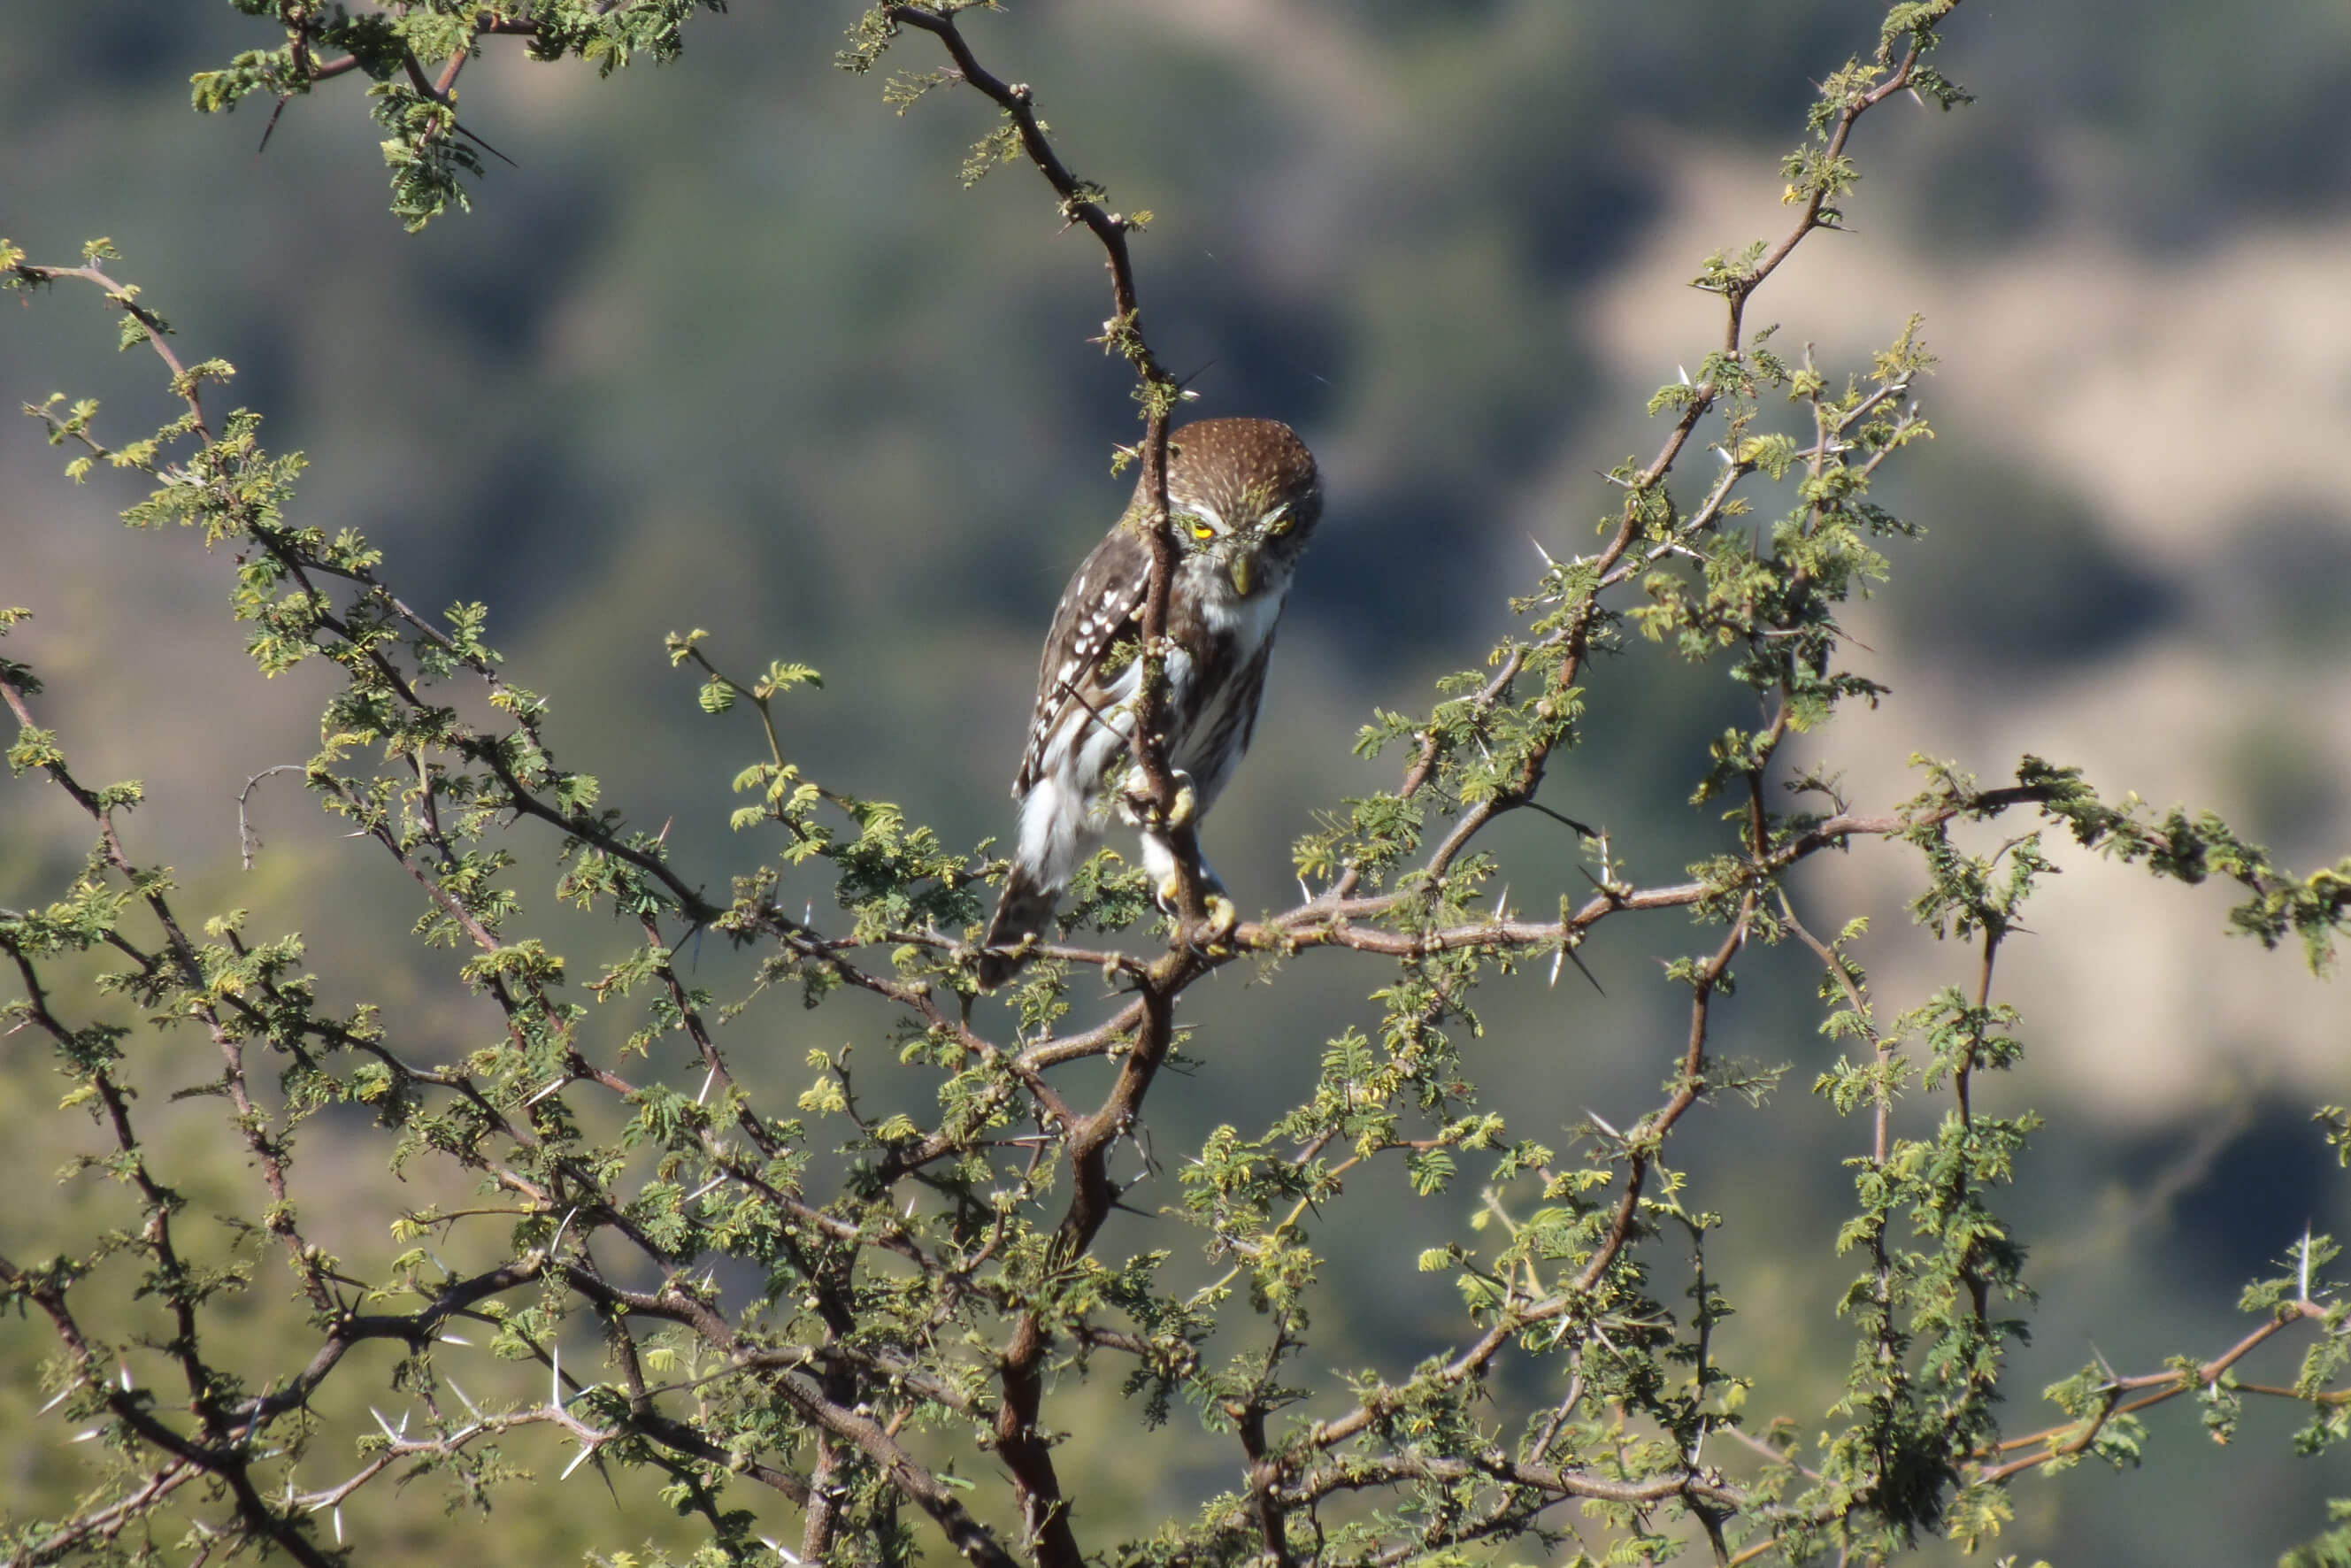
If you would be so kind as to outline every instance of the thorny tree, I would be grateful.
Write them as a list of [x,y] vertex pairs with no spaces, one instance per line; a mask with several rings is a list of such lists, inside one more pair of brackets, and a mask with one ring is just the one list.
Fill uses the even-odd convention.
[[[1886,1561],[1928,1531],[1975,1543],[1999,1530],[2019,1473],[2137,1454],[2146,1406],[2191,1395],[2224,1436],[2247,1393],[2301,1402],[2305,1450],[2346,1435],[2346,1307],[2324,1277],[2336,1248],[2308,1236],[2283,1276],[2249,1286],[2242,1341],[2134,1376],[2097,1365],[2049,1391],[2060,1419],[2011,1437],[1994,1419],[2025,1254],[1993,1204],[2036,1120],[1987,1114],[1972,1092],[2021,1050],[1994,969],[2057,832],[2162,877],[2236,883],[2238,929],[2325,962],[2351,907],[2351,865],[2295,878],[2213,819],[2107,802],[2071,769],[2028,757],[1996,788],[1935,764],[1914,800],[1865,811],[1779,754],[1878,687],[1849,666],[1836,615],[1908,528],[1869,498],[1877,471],[1928,431],[1913,392],[1931,360],[1913,327],[1853,375],[1778,354],[1750,307],[1796,246],[1841,221],[1857,125],[1893,96],[1965,101],[1928,61],[1956,0],[1892,5],[1875,47],[1828,76],[1784,172],[1793,220],[1778,240],[1707,259],[1696,282],[1723,303],[1721,340],[1649,407],[1671,423],[1653,458],[1616,469],[1597,549],[1549,560],[1506,640],[1421,714],[1378,713],[1361,747],[1403,759],[1395,788],[1346,802],[1295,847],[1311,897],[1217,936],[1189,879],[1155,957],[1064,938],[1025,972],[1009,1020],[975,1021],[972,936],[995,862],[953,852],[892,806],[821,787],[784,755],[769,707],[815,672],[782,662],[745,681],[715,665],[698,632],[671,640],[708,711],[757,710],[767,748],[738,778],[738,828],[773,827],[781,851],[720,901],[543,743],[543,699],[505,678],[475,605],[419,614],[363,538],[307,527],[289,503],[301,458],[265,448],[258,415],[208,403],[228,365],[184,360],[101,241],[76,266],[38,266],[0,243],[12,287],[89,284],[161,358],[184,413],[149,438],[110,446],[89,402],[37,407],[56,441],[153,484],[126,521],[192,526],[235,558],[234,607],[264,673],[323,658],[340,676],[306,779],[322,805],[413,877],[426,908],[416,930],[503,1019],[496,1044],[437,1055],[395,1019],[304,972],[301,944],[185,915],[122,822],[140,789],[85,782],[43,725],[35,672],[0,659],[16,773],[44,774],[90,818],[97,847],[53,904],[0,915],[16,1027],[47,1038],[92,1132],[85,1172],[122,1184],[139,1218],[60,1257],[0,1259],[7,1301],[52,1333],[57,1439],[94,1440],[103,1471],[72,1511],[12,1523],[0,1562],[224,1560],[251,1547],[315,1564],[367,1553],[341,1544],[344,1500],[383,1480],[431,1476],[474,1506],[523,1478],[507,1435],[550,1427],[602,1473],[648,1468],[706,1534],[693,1561],[1037,1563],[1339,1564],[1466,1561],[1484,1542],[1588,1561]],[[1852,1372],[1825,1431],[1755,1419],[1711,1335],[1729,1309],[1669,1142],[1701,1101],[1766,1096],[1777,1075],[1710,1055],[1709,1029],[1744,947],[1808,948],[1843,1060],[1812,1087],[1855,1124],[1852,1209],[1839,1237]],[[1546,893],[1555,916],[1510,910],[1484,831],[1537,801],[1550,763],[1575,743],[1595,651],[1640,645],[1627,629],[1689,661],[1725,661],[1769,716],[1715,738],[1697,793],[1725,807],[1716,851],[1670,886],[1630,883],[1605,837],[1585,831],[1592,891]],[[394,212],[417,227],[457,199],[477,156],[451,90],[468,57],[507,35],[545,60],[674,55],[691,1],[513,0],[377,10],[238,0],[286,39],[196,81],[207,110],[362,73],[389,131]],[[1593,1117],[1554,1149],[1478,1103],[1472,997],[1486,976],[1569,962],[1596,925],[1695,921],[1698,950],[1669,967],[1688,1014],[1660,1101],[1622,1128]],[[1223,967],[1325,962],[1332,948],[1375,956],[1380,1027],[1331,1039],[1312,1096],[1265,1127],[1218,1127],[1166,1190],[1134,1194],[1112,1166],[1182,1040],[1178,999]],[[946,60],[892,78],[890,101],[967,86],[1000,114],[966,171],[1026,160],[1105,253],[1113,300],[1101,341],[1134,368],[1157,580],[1140,655],[1155,669],[1165,603],[1165,438],[1181,392],[1147,344],[1124,216],[1049,143],[1030,91],[984,66],[964,25],[977,0],[874,8],[841,61],[856,72],[935,46]],[[1418,1365],[1349,1376],[1313,1358],[1318,1223],[1353,1172],[1400,1161],[1424,1196],[1478,1169],[1489,1219],[1416,1262],[1458,1277],[1457,1345]],[[1111,1366],[1148,1427],[1183,1403],[1236,1446],[1240,1484],[1140,1540],[1105,1540],[1063,1480],[1054,1391]],[[797,1105],[763,1104],[737,1084],[716,1025],[768,990],[878,998],[929,1113],[867,1115],[846,1052],[818,1054]],[[1807,929],[1787,890],[1810,856],[1873,841],[1919,859],[1918,919],[1972,952],[1964,982],[1889,1011],[1855,956],[1860,927]],[[476,1205],[389,1211],[396,1255],[339,1260],[307,1239],[297,1153],[307,1123],[338,1105],[371,1112],[394,1169],[448,1161],[478,1185]],[[195,1210],[139,1134],[140,1094],[214,1093],[259,1185],[227,1230]],[[509,834],[560,841],[559,899],[620,915],[643,942],[584,988],[643,1020],[617,1039],[525,916]],[[256,1378],[228,1320],[280,1268],[298,1289],[308,1337]],[[1122,931],[1152,918],[1139,877],[1107,854],[1082,879],[1061,931]],[[374,1340],[399,1353],[374,1425],[351,1448],[318,1403]],[[721,1007],[675,959],[705,930],[763,954],[756,997]],[[1121,1200],[1158,1204],[1198,1232],[1199,1258],[1097,1247]],[[458,1380],[482,1356],[539,1364],[538,1395],[475,1401]],[[49,977],[87,952],[114,959],[99,989],[132,1004],[136,1028]],[[2240,1381],[2240,1359],[2281,1334],[2307,1347],[2291,1385]],[[1164,807],[1171,796],[1146,681],[1134,761]],[[200,1036],[218,1075],[195,1085],[162,1046]],[[1989,853],[1958,828],[2037,814]],[[1724,528],[1761,494],[1788,507],[1764,529]],[[1115,1068],[1098,1101],[1067,1070],[1093,1059]],[[1679,505],[1667,481],[1696,455],[1708,476]],[[453,686],[486,694],[494,722],[461,717]],[[2341,1528],[2305,1549],[2314,1563],[2351,1551]],[[2327,1135],[2351,1152],[2351,1114],[2326,1109]]]

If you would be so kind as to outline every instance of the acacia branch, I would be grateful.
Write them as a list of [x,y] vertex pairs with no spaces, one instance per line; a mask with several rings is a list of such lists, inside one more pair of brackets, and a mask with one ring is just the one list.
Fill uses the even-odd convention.
[[1065,222],[1084,226],[1101,245],[1111,277],[1113,312],[1100,340],[1126,359],[1138,376],[1137,396],[1145,412],[1139,487],[1144,514],[1126,520],[1144,537],[1153,562],[1140,622],[1142,675],[1135,698],[1130,752],[1148,800],[1155,831],[1167,838],[1176,868],[1178,946],[1207,915],[1196,832],[1191,823],[1173,821],[1178,789],[1166,759],[1166,622],[1176,555],[1166,496],[1166,457],[1169,415],[1180,394],[1179,383],[1157,359],[1141,330],[1141,308],[1128,239],[1135,222],[1105,207],[1101,187],[1077,178],[1055,152],[1036,116],[1033,93],[1027,84],[1007,82],[980,64],[950,12],[910,3],[884,6],[889,21],[937,37],[953,61],[956,76],[993,102],[1012,124],[1023,152],[1053,190]]
[[[1626,494],[1615,531],[1597,555],[1576,562],[1602,587],[1622,580],[1617,569],[1640,534],[1648,499],[1667,476],[1702,418],[1715,407],[1723,389],[1710,379],[1694,387],[1659,450],[1647,466],[1625,484]],[[1723,353],[1735,362],[1743,350],[1745,305],[1767,280],[1822,222],[1828,191],[1823,184],[1810,193],[1794,224],[1743,277],[1724,287],[1726,311]],[[1430,855],[1425,868],[1432,878],[1441,877],[1468,843],[1495,818],[1531,800],[1541,783],[1552,744],[1531,747],[1512,786],[1468,806],[1455,828]],[[1840,158],[1854,127],[1866,111],[1912,85],[1923,47],[1915,40],[1886,79],[1845,103],[1826,142],[1823,158],[1832,162]],[[1596,587],[1544,647],[1564,643],[1567,650],[1551,685],[1562,695],[1577,685],[1589,654],[1591,634],[1598,617]],[[1411,800],[1435,777],[1444,753],[1443,739],[1433,724],[1421,737],[1421,746],[1397,789],[1398,799]],[[1726,470],[1693,522],[1676,536],[1711,526],[1737,482],[1753,471],[1752,465],[1726,451]],[[1475,700],[1486,708],[1504,697],[1523,665],[1526,650],[1515,649]],[[1361,868],[1349,864],[1326,896],[1343,902],[1360,886]]]
[[[2194,1367],[2111,1379],[2104,1387],[2101,1406],[2087,1417],[1997,1443],[1975,1457],[1980,1465],[1975,1479],[1985,1483],[1998,1483],[2032,1468],[2087,1451],[2112,1420],[2214,1385],[2229,1369],[2278,1333],[2298,1322],[2326,1322],[2329,1310],[2315,1301],[2302,1299],[2282,1304],[2273,1317],[2219,1355]],[[2351,1397],[2351,1393],[2322,1394],[2315,1398],[2293,1388],[2236,1384],[2243,1391],[2307,1402],[2336,1405]],[[1994,1456],[2043,1445],[2043,1451],[1996,1464]],[[2155,1390],[2133,1400],[2125,1395],[2142,1389]]]

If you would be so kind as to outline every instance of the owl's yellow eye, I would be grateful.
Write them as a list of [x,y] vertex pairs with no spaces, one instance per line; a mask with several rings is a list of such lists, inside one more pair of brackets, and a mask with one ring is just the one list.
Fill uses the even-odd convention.
[[1290,507],[1286,504],[1267,514],[1260,521],[1260,529],[1270,537],[1280,537],[1287,533],[1292,526],[1292,518]]
[[1215,538],[1215,528],[1205,520],[1195,518],[1189,521],[1190,530],[1196,540],[1204,542]]

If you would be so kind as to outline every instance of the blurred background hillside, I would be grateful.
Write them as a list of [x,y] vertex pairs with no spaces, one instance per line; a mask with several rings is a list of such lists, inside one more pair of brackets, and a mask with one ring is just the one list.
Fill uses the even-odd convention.
[[[607,81],[495,45],[460,83],[465,122],[518,165],[486,175],[475,211],[404,235],[385,210],[378,133],[355,77],[289,105],[262,155],[266,105],[199,120],[187,77],[276,40],[226,6],[183,0],[0,6],[0,233],[49,262],[106,234],[124,250],[115,273],[239,374],[229,396],[308,455],[301,521],[365,531],[411,603],[486,600],[519,684],[551,694],[562,755],[716,891],[774,846],[728,834],[726,782],[755,738],[695,710],[691,682],[665,667],[664,632],[709,627],[720,663],[745,671],[774,656],[818,665],[828,679],[787,700],[787,745],[818,779],[900,802],[955,844],[1001,833],[1037,646],[1066,572],[1116,514],[1106,458],[1135,428],[1124,370],[1086,341],[1107,309],[1097,249],[1058,221],[1031,171],[956,187],[962,150],[992,122],[971,94],[939,92],[899,118],[831,63],[857,6],[745,6],[688,29],[685,58]],[[2351,16],[2331,0],[2276,0],[2257,21],[2199,0],[1970,1],[1940,64],[1980,101],[1949,117],[1896,103],[1858,132],[1851,234],[1815,236],[1754,307],[1834,375],[1892,340],[1913,310],[1944,359],[1921,392],[1938,438],[1889,464],[1884,497],[1928,531],[1853,620],[1864,669],[1894,688],[1813,752],[1875,810],[1916,789],[1914,750],[2002,776],[2026,752],[2083,767],[2107,791],[2224,814],[2290,864],[2351,851]],[[1372,705],[1423,706],[1433,675],[1477,663],[1552,553],[1589,549],[1614,494],[1595,476],[1664,429],[1646,399],[1719,340],[1719,303],[1683,287],[1708,252],[1783,231],[1777,157],[1796,142],[1813,83],[1873,38],[1880,7],[1850,0],[1040,0],[968,25],[981,58],[1033,86],[1065,157],[1118,205],[1157,214],[1136,247],[1146,327],[1199,411],[1290,422],[1322,457],[1330,517],[1292,600],[1259,739],[1207,843],[1246,910],[1294,895],[1289,843],[1313,810],[1394,778],[1348,755]],[[2003,956],[2000,993],[2022,1009],[2030,1059],[1994,1092],[2050,1119],[2010,1204],[2043,1291],[2019,1398],[2093,1357],[2137,1372],[2242,1332],[2234,1297],[2305,1227],[2351,1228],[2310,1104],[2351,1097],[2351,1006],[2291,955],[2222,940],[2218,890],[2188,891],[2076,855]],[[413,893],[285,779],[257,791],[259,858],[237,869],[236,792],[250,774],[308,756],[325,685],[255,675],[225,610],[231,565],[113,519],[132,492],[104,471],[77,488],[30,419],[0,421],[0,602],[33,608],[7,646],[47,680],[45,713],[90,779],[138,777],[152,798],[134,821],[134,852],[178,866],[192,908],[304,931],[327,993],[402,1009],[424,1054],[455,1054],[496,1031],[405,936]],[[1793,1065],[1764,1111],[1708,1112],[1683,1152],[1696,1201],[1727,1215],[1725,1355],[1775,1369],[1750,1408],[1819,1427],[1847,1346],[1830,1309],[1844,1270],[1820,1262],[1861,1130],[1804,1092],[1829,1056],[1795,952],[1753,953],[1723,1019],[1723,1052]],[[2147,1474],[2024,1478],[2005,1552],[2095,1564],[2270,1562],[2348,1487],[2340,1460],[2286,1455],[2287,1412],[2254,1409],[2236,1447],[2209,1444],[2184,1406],[2158,1411]],[[1515,1132],[1637,1113],[1667,1071],[1678,1027],[1654,962],[1690,944],[1675,919],[1613,923],[1587,952],[1606,993],[1539,977],[1489,997],[1471,1047],[1489,1100]],[[1708,738],[1746,710],[1722,674],[1635,643],[1593,679],[1585,747],[1554,768],[1546,800],[1610,829],[1631,873],[1667,881],[1710,842],[1711,811],[1682,805]],[[1164,1162],[1218,1122],[1257,1131],[1311,1082],[1319,1046],[1384,974],[1370,961],[1297,964],[1245,1011],[1240,975],[1199,1001],[1196,1076],[1162,1086],[1150,1128]],[[1457,1226],[1474,1187],[1416,1205],[1375,1179],[1329,1217],[1358,1275],[1332,1280],[1326,1364],[1403,1366],[1458,1333],[1443,1277],[1409,1273],[1416,1237]],[[0,392],[10,407],[55,390],[107,400],[101,431],[133,436],[170,415],[144,354],[120,358],[96,298],[67,292],[0,312]],[[1815,866],[1799,882],[1823,930],[1856,912],[1876,919],[1867,957],[1889,1009],[1961,975],[1967,957],[1908,932],[1915,864],[1882,846]],[[1233,1479],[1231,1460],[1182,1431],[1074,1457],[1100,1518],[1131,1524]],[[37,1511],[72,1495],[79,1471],[29,1427],[42,1333],[0,1329],[0,1511]],[[0,904],[55,897],[86,848],[84,831],[46,785],[0,779]],[[40,1046],[0,1040],[8,1172],[22,1195],[88,1135],[50,1111],[57,1092]],[[313,1143],[298,1177],[348,1257],[381,1258],[389,1212],[366,1137]],[[839,1046],[855,1010],[756,1009],[733,1027],[745,1077],[795,1091],[810,1044]],[[517,1498],[492,1522],[528,1530],[546,1563],[674,1527],[583,1515],[602,1493]],[[1544,910],[1582,885],[1571,844],[1512,824],[1514,906]],[[0,1217],[0,1251],[40,1253],[94,1211],[80,1186]],[[415,1500],[373,1522],[403,1551],[444,1550],[456,1524]],[[555,926],[581,971],[626,944],[598,924]],[[218,1106],[156,1106],[192,1157]],[[747,964],[709,944],[701,974],[739,990]],[[1190,1248],[1188,1233],[1137,1221],[1131,1245]]]

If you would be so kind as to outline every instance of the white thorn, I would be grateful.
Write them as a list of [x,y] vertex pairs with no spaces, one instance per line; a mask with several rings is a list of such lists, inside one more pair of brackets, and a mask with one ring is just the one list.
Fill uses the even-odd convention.
[[1680,384],[1690,385],[1690,379],[1685,367],[1677,363],[1677,368]]
[[910,1196],[904,1213],[904,1218],[911,1219],[915,1210],[917,1196]]
[[335,1538],[338,1545],[342,1545],[344,1542],[344,1533],[342,1517],[340,1504],[334,1508],[332,1517]]
[[551,1258],[559,1247],[564,1234],[572,1219],[577,1216],[578,1208],[576,1205],[565,1217],[559,1226],[558,1231],[549,1244],[548,1254]]
[[1595,1111],[1587,1108],[1586,1113],[1592,1122],[1598,1126],[1611,1137],[1622,1143],[1624,1136]]
[[455,1334],[444,1333],[438,1337],[439,1343],[454,1344],[471,1348],[472,1342]]
[[388,1439],[398,1442],[400,1435],[391,1425],[381,1411],[370,1406],[371,1415]]
[[120,1385],[125,1392],[131,1392],[133,1386],[131,1376],[126,1362],[119,1361],[119,1372]]
[[73,1444],[82,1443],[102,1436],[104,1428],[100,1427],[93,1427],[80,1433],[69,1440]]
[[559,1342],[550,1345],[551,1403],[559,1409],[563,1403],[559,1359]]
[[74,1390],[74,1385],[68,1385],[49,1400],[36,1412],[37,1416],[47,1414],[70,1396]]
[[1554,989],[1559,977],[1566,949],[1563,944],[1554,956],[1554,960],[1550,972],[1549,984]]
[[2310,1277],[2312,1241],[2312,1233],[2307,1222],[2300,1250],[2300,1259],[2298,1299],[2305,1301],[2310,1299]]
[[447,1379],[448,1385],[475,1416],[477,1422],[485,1419],[475,1403],[453,1379]]
[[715,1080],[716,1070],[715,1064],[705,1075],[705,1080],[696,1098],[696,1104],[700,1105],[704,1103]]
[[590,1458],[596,1451],[596,1445],[591,1443],[581,1450],[559,1475],[559,1480],[566,1479],[584,1462]]

